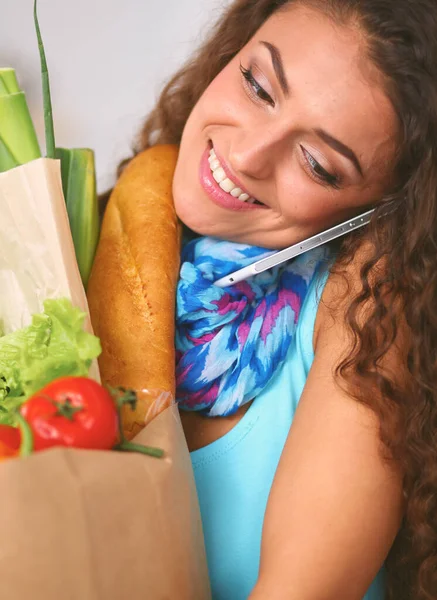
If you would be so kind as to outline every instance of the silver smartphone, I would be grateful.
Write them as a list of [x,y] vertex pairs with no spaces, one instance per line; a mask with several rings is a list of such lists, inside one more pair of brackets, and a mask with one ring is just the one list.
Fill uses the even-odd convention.
[[347,234],[369,223],[372,215],[375,209],[372,209],[349,220],[339,224],[304,240],[289,247],[279,251],[263,259],[259,260],[220,279],[214,282],[215,285],[222,288],[232,285],[285,262],[301,254]]

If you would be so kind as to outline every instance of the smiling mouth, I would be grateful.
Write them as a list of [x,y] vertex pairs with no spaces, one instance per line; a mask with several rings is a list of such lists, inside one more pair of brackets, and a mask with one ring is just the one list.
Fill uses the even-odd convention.
[[255,198],[252,197],[243,190],[228,177],[217,156],[216,155],[214,148],[211,148],[209,153],[208,162],[214,179],[223,191],[243,203],[254,204],[264,206],[266,206]]

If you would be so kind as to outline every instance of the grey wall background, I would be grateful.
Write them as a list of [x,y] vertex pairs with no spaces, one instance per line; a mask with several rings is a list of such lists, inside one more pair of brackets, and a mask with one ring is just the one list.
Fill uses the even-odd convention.
[[[92,147],[96,154],[99,192],[113,184],[116,164],[129,153],[129,148],[146,114],[152,107],[163,84],[199,43],[210,25],[214,23],[230,0],[39,0],[39,18],[50,72],[57,146],[69,147]],[[43,142],[43,122],[38,49],[33,27],[33,0],[0,0],[0,66],[9,66],[16,69],[21,86],[26,92],[30,109],[42,146]]]

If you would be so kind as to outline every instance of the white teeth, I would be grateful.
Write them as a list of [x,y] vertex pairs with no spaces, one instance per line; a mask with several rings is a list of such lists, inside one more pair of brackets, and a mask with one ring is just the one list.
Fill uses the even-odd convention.
[[208,159],[213,177],[222,190],[243,202],[254,203],[255,199],[251,197],[240,188],[235,185],[232,180],[227,177],[225,172],[216,156],[214,149],[211,149]]
[[226,175],[223,169],[224,168],[219,167],[213,171],[213,177],[217,183],[219,183],[226,179]]
[[220,163],[217,158],[214,158],[210,160],[210,167],[212,171],[213,171],[219,168],[220,167]]
[[219,185],[225,192],[230,193],[234,188],[235,187],[233,182],[228,178],[225,179],[219,183]]

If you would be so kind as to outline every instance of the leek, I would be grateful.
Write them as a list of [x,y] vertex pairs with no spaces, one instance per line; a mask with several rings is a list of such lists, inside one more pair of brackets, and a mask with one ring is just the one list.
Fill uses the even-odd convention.
[[[37,15],[37,0],[34,0],[34,22],[40,58],[42,83],[46,146],[46,157],[53,159],[60,159],[62,183],[77,260],[83,284],[87,284],[99,236],[99,222],[94,153],[88,149],[56,149],[49,78],[45,52]],[[0,69],[0,172],[8,170],[41,157],[41,152],[24,93],[19,87],[14,69],[9,68]]]
[[93,150],[87,149],[69,149],[57,148],[55,156],[61,160],[61,171],[63,190],[79,269],[84,287],[87,285],[97,245],[99,234],[99,218],[96,186],[95,163]]
[[50,88],[48,71],[44,47],[40,30],[37,13],[37,0],[34,0],[34,24],[38,42],[38,46],[40,57],[42,84],[45,128],[46,150],[46,157],[54,159],[56,154],[55,145],[55,140],[53,119]]
[[40,30],[37,13],[37,0],[34,0],[34,20],[40,57],[43,95],[46,147],[46,154],[48,158],[58,158],[61,162],[61,172],[62,184],[77,261],[83,284],[86,288],[92,265],[98,240],[99,228],[98,202],[97,197],[94,153],[88,149],[70,149],[56,148],[48,70],[43,42]]
[[41,157],[41,153],[37,138],[24,93],[19,87],[14,69],[3,67],[0,71],[0,173]]

